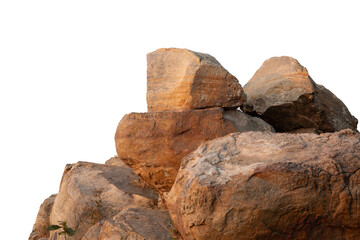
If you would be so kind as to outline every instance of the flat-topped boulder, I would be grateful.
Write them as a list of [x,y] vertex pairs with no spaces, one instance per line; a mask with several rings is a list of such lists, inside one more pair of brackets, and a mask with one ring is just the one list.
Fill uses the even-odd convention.
[[185,240],[232,239],[342,239],[360,239],[360,134],[349,130],[343,130],[335,133],[313,134],[300,134],[257,132],[235,133],[202,144],[199,148],[183,159],[175,182],[167,197],[167,203],[170,214],[177,228]]
[[275,128],[277,132],[323,132],[333,132],[348,128],[353,130],[357,130],[357,119],[351,115],[344,103],[331,92],[323,86],[316,84],[310,76],[306,68],[300,65],[298,61],[290,57],[274,57],[266,60],[260,68],[251,79],[244,87],[245,92],[247,96],[247,101],[241,108],[246,112],[253,115],[259,116]]
[[232,75],[213,57],[207,54],[195,52],[186,49],[168,48],[163,48],[147,54],[147,99],[148,111],[176,111],[217,107],[235,108],[241,105],[245,96],[242,88],[237,79]]
[[115,137],[116,148],[118,157],[135,171],[138,175],[161,191],[169,191],[174,181],[183,156],[184,157],[194,150],[202,143],[208,140],[214,139],[228,134],[233,132],[244,131],[273,131],[272,127],[260,119],[256,119],[246,114],[235,110],[225,111],[220,108],[213,108],[209,109],[175,112],[161,112],[133,113],[125,115],[118,125]]

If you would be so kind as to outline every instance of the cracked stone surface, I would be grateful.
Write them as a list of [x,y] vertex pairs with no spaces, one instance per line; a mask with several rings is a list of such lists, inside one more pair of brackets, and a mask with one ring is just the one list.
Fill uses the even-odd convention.
[[298,61],[290,57],[282,56],[284,57],[274,57],[266,60],[244,87],[244,90],[247,96],[247,100],[242,107],[243,111],[252,115],[260,117],[274,127],[277,132],[313,132],[317,133],[337,131],[348,128],[356,131],[358,122],[356,118],[352,116],[345,104],[330,91],[323,86],[315,83],[309,74],[306,68],[300,65]]
[[167,203],[170,214],[177,228],[185,239],[350,239],[360,239],[360,134],[349,130],[343,130],[335,133],[313,134],[296,134],[261,132],[234,133],[205,143],[183,160],[175,182],[167,197]]
[[139,175],[146,181],[154,186],[161,191],[169,191],[174,181],[182,159],[184,157],[194,150],[202,143],[209,140],[224,136],[229,133],[241,131],[273,131],[272,127],[259,118],[254,118],[244,113],[234,110],[225,111],[220,108],[213,108],[209,109],[175,112],[161,112],[133,113],[125,115],[118,125],[115,137],[116,148],[119,158],[132,168]]
[[242,88],[237,79],[226,70],[221,65],[215,58],[207,54],[195,52],[186,49],[168,48],[163,48],[147,54],[147,99],[148,111],[177,111],[215,107],[238,108],[246,97]]

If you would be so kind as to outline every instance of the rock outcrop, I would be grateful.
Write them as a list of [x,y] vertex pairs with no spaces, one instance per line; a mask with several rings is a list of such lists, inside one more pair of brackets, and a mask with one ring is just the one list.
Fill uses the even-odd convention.
[[[116,150],[118,155],[101,164],[82,162],[66,165],[58,194],[46,199],[41,206],[29,240],[91,240],[146,239],[150,240],[183,239],[189,240],[252,239],[277,239],[281,240],[320,239],[351,240],[360,238],[360,133],[356,132],[357,119],[352,116],[344,104],[326,88],[315,83],[304,68],[294,59],[287,57],[273,58],[266,61],[245,86],[248,99],[237,79],[221,66],[217,60],[209,55],[188,50],[171,48],[158,50],[148,54],[147,87],[148,113],[127,113],[119,123],[115,135]],[[75,230],[77,234],[68,238],[60,234],[63,229],[49,231],[47,226],[60,223]],[[245,112],[238,111],[239,105]]]
[[207,54],[195,52],[185,49],[168,48],[157,50],[147,55],[147,97],[148,111],[178,111],[216,107],[237,108],[242,104],[244,96],[243,90],[237,79],[221,66],[219,62],[213,57]]
[[307,69],[300,65],[298,61],[290,57],[274,57],[265,61],[261,67],[244,87],[245,92],[247,96],[247,101],[242,108],[246,112],[252,115],[259,116],[275,128],[276,132],[288,132],[292,131],[301,132],[306,132],[310,131],[317,132],[333,132],[349,128],[356,131],[357,127],[357,119],[351,115],[348,109],[343,102],[327,89],[321,85],[316,84],[309,75]]
[[[132,169],[126,166],[122,166],[98,164],[83,162],[79,162],[75,164],[67,165],[62,179],[59,192],[55,199],[50,215],[49,224],[57,224],[62,221],[66,221],[68,226],[77,231],[74,239],[149,239],[169,239],[174,236],[170,230],[174,228],[171,224],[171,220],[166,210],[157,207],[158,194],[135,174]],[[56,239],[57,232],[52,231],[50,234],[50,239]],[[152,229],[152,234],[149,233],[149,229]],[[115,162],[121,162],[118,158]],[[134,221],[138,218],[138,222]]]
[[125,115],[118,125],[115,137],[116,148],[118,156],[139,175],[145,180],[154,186],[160,191],[169,191],[175,179],[182,158],[194,150],[203,142],[237,131],[274,131],[271,126],[259,118],[254,118],[235,109],[247,98],[237,79],[221,66],[215,58],[207,54],[199,53],[184,49],[168,48],[170,49],[160,49],[147,55],[147,95],[148,113],[133,113]]
[[168,196],[168,207],[173,220],[184,239],[347,239],[360,239],[360,134],[349,130],[344,130],[336,133],[314,134],[277,134],[266,132],[235,133],[205,143],[184,159],[175,182]]
[[194,150],[203,142],[223,136],[233,132],[254,130],[263,131],[273,131],[272,127],[259,118],[254,118],[236,110],[225,111],[220,108],[212,108],[210,109],[175,112],[167,111],[163,112],[133,113],[125,115],[118,125],[115,138],[117,152],[120,159],[134,169],[135,173],[139,175],[145,180],[153,185],[160,191],[169,191],[174,181],[183,156],[184,157]]
[[57,195],[53,194],[48,198],[44,201],[40,207],[32,232],[30,235],[29,240],[39,240],[42,238],[48,238],[49,236],[49,232],[47,229],[50,224],[50,215],[54,202],[55,199]]

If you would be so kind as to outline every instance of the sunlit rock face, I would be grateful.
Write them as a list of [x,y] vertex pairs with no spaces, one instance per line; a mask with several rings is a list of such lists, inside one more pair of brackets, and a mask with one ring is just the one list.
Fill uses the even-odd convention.
[[234,133],[202,144],[199,148],[184,158],[175,182],[167,198],[168,209],[174,222],[184,239],[323,239],[360,239],[360,233],[360,159],[360,134],[349,130],[343,130],[335,133],[315,134],[299,134],[260,132]]
[[306,68],[300,65],[298,61],[290,57],[274,57],[265,61],[261,67],[244,87],[245,92],[247,96],[247,101],[241,108],[246,112],[260,117],[274,127],[277,132],[315,132],[319,133],[324,132],[333,132],[348,128],[356,131],[357,127],[357,119],[351,115],[349,111],[342,101],[331,92],[323,86],[315,83],[310,77]]
[[232,75],[213,57],[207,54],[195,52],[186,49],[169,48],[165,49],[160,49],[150,53],[147,56],[147,97],[148,111],[177,111],[215,107],[237,108],[241,105],[245,97],[241,86],[236,78]]

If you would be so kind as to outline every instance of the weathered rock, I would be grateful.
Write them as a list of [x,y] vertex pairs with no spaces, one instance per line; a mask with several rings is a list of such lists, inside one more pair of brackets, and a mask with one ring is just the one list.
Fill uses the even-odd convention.
[[262,132],[235,133],[205,143],[183,160],[175,182],[168,195],[167,202],[171,217],[184,239],[347,239],[360,239],[360,134],[346,129],[336,133],[312,134],[285,134]]
[[357,119],[351,115],[349,111],[342,101],[327,89],[321,85],[316,84],[309,75],[307,69],[300,65],[298,61],[290,57],[275,57],[267,60],[244,87],[245,92],[247,96],[247,101],[242,108],[246,112],[250,114],[259,116],[274,127],[277,132],[287,132],[305,128],[308,129],[312,128],[319,132],[332,132],[349,128],[356,131],[357,125]]
[[245,96],[242,88],[237,79],[221,66],[219,62],[213,57],[207,54],[199,53],[184,49],[167,48],[169,49],[160,49],[147,55],[147,97],[148,111],[172,111],[187,110],[214,107],[220,107],[235,108],[240,106]]
[[40,207],[39,211],[37,215],[36,221],[33,227],[32,233],[30,235],[29,240],[38,240],[42,238],[48,238],[49,236],[49,232],[47,229],[50,224],[49,223],[49,218],[54,202],[56,195],[57,194],[53,194],[42,203]]
[[111,158],[105,162],[105,165],[115,166],[122,167],[126,166],[126,165],[123,161],[118,158],[118,156],[115,156]]
[[[101,236],[119,236],[115,234],[125,234],[143,237],[145,239],[160,239],[164,236],[170,237],[171,233],[163,226],[153,225],[164,222],[169,220],[167,213],[156,207],[158,196],[156,192],[151,188],[146,188],[140,181],[142,180],[127,166],[122,166],[98,164],[81,162],[71,165],[67,165],[61,183],[59,192],[55,200],[50,216],[50,224],[56,224],[60,221],[66,221],[68,226],[77,231],[74,239],[89,239],[89,236],[94,236],[95,232],[101,232]],[[158,238],[154,238],[142,235],[145,234],[137,228],[131,230],[119,220],[125,218],[129,215],[129,208],[134,212],[141,212],[145,214],[141,220],[141,223],[145,229],[152,227],[157,231],[153,234],[159,234]],[[50,232],[50,239],[56,239],[56,232]],[[154,215],[159,217],[156,223],[152,220]],[[115,239],[136,239],[138,238],[117,238]],[[111,222],[112,228],[107,228]],[[152,215],[145,215],[150,212]],[[129,224],[132,222],[125,222]]]
[[103,221],[102,223],[98,223],[91,227],[82,239],[83,240],[91,240],[95,239],[100,240],[108,240],[131,239],[141,240],[145,239],[158,240],[164,240],[175,239],[178,235],[169,216],[168,212],[156,209],[144,208],[137,208],[127,207],[111,219]]
[[161,112],[139,113],[133,113],[125,115],[118,125],[115,137],[116,148],[118,156],[138,174],[145,180],[155,186],[159,191],[169,191],[175,179],[182,158],[198,147],[202,143],[208,140],[223,136],[229,133],[237,131],[234,125],[230,122],[224,119],[223,112],[221,108],[215,108],[211,109],[176,112]]
[[224,111],[224,119],[231,121],[239,132],[256,131],[266,131],[275,132],[272,126],[270,125],[260,118],[257,117],[253,117],[245,113],[241,112],[237,110],[228,110]]
[[233,111],[224,111],[220,108],[177,112],[163,112],[133,113],[125,115],[118,126],[115,139],[118,156],[146,181],[152,184],[160,191],[169,191],[175,179],[182,158],[194,150],[203,142],[220,137],[232,132],[255,130],[270,130],[271,126],[260,120],[253,120],[242,113]]

